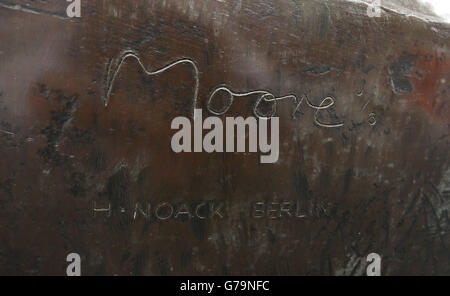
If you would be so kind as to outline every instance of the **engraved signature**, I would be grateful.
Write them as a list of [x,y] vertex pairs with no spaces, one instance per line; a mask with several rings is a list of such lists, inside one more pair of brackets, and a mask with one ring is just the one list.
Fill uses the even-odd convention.
[[[335,103],[335,99],[330,96],[324,97],[319,105],[315,105],[311,103],[306,94],[303,94],[300,98],[295,95],[291,94],[279,97],[268,91],[263,89],[246,92],[236,92],[225,85],[214,88],[207,101],[207,109],[211,114],[220,115],[227,113],[233,103],[235,98],[241,98],[255,95],[259,95],[253,107],[253,112],[255,116],[261,119],[269,119],[275,116],[278,102],[286,100],[293,100],[295,107],[292,113],[292,117],[295,118],[295,114],[299,109],[304,101],[309,108],[315,109],[314,118],[315,124],[321,127],[328,128],[336,128],[343,127],[345,123],[329,123],[321,122],[318,118],[318,112],[332,107]],[[153,71],[145,67],[139,55],[135,51],[129,50],[125,50],[118,58],[114,68],[113,63],[111,59],[108,65],[105,81],[104,100],[105,107],[107,107],[110,99],[115,80],[123,64],[128,58],[135,58],[146,75],[151,76],[157,75],[178,65],[183,64],[187,64],[192,65],[195,82],[192,109],[192,116],[194,117],[198,99],[199,85],[199,68],[194,60],[187,58],[176,60],[163,67]],[[224,92],[229,96],[225,106],[222,110],[215,110],[212,104],[214,98],[219,92]],[[272,112],[269,114],[263,114],[260,110],[261,102],[272,103]],[[369,114],[369,125],[376,125],[375,113]],[[362,95],[363,89],[357,94]]]

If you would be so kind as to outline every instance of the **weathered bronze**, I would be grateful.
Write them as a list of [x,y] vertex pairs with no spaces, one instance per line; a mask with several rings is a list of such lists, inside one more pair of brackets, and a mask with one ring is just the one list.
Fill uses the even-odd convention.
[[[52,0],[44,1],[0,1],[0,275],[66,275],[68,253],[80,254],[82,275],[366,275],[367,255],[374,252],[382,256],[381,275],[450,275],[449,229],[450,181],[449,155],[450,75],[450,25],[428,21],[382,9],[380,16],[368,17],[366,5],[344,1],[297,0],[239,0],[233,1],[151,0],[81,0],[81,17],[68,18],[66,11],[69,2]],[[270,114],[279,117],[279,157],[277,163],[260,163],[260,153],[174,153],[171,148],[171,121],[179,115],[192,119],[195,106],[206,116],[245,117]]]

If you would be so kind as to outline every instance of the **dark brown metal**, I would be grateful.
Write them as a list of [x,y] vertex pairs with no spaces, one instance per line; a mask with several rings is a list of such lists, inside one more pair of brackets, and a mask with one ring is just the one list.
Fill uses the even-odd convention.
[[[0,1],[0,20],[0,274],[65,274],[68,253],[80,253],[84,275],[364,275],[367,255],[374,252],[382,256],[382,275],[449,274],[449,203],[450,181],[449,156],[450,28],[447,24],[433,23],[383,10],[380,17],[368,17],[364,5],[340,1],[199,1],[175,0],[157,1],[82,1],[81,18],[67,18],[65,1]],[[177,116],[191,117],[196,76],[191,64],[181,64],[153,77],[145,74],[135,58],[125,60],[112,86],[110,78],[123,53],[129,49],[138,54],[146,68],[153,71],[181,59],[190,59],[199,67],[198,106],[207,117],[207,99],[214,89],[222,84],[239,93],[265,88],[276,96],[305,94],[317,106],[327,95],[335,99],[334,107],[317,115],[322,122],[344,122],[343,128],[324,128],[315,123],[315,111],[303,106],[292,116],[295,106],[291,101],[280,102],[276,111],[280,119],[280,150],[277,164],[259,164],[259,153],[174,153],[170,148],[172,119]],[[226,116],[251,116],[257,95],[235,101]],[[187,208],[194,217],[182,214],[163,221],[153,214],[159,204],[161,217]],[[150,203],[152,216],[147,220],[143,214]],[[291,206],[291,217],[280,209]],[[111,206],[111,211],[93,211]]]

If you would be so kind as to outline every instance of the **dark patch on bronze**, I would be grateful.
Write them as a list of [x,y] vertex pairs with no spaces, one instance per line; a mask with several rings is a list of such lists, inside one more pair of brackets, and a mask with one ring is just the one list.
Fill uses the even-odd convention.
[[71,187],[70,191],[73,196],[79,196],[81,197],[85,195],[86,191],[85,187],[86,177],[83,173],[74,172],[71,176],[72,187]]
[[[4,193],[8,198],[10,200],[14,199],[13,198],[13,192],[14,180],[15,179],[9,178],[2,182],[0,182],[0,191]],[[5,201],[2,197],[0,200],[0,202],[4,202]]]
[[126,168],[122,168],[113,175],[109,177],[107,182],[106,189],[105,193],[111,205],[111,224],[115,229],[120,230],[125,230],[129,226],[132,221],[130,213],[130,197],[129,188],[130,184],[128,172]]
[[58,146],[63,138],[66,125],[72,118],[76,110],[79,97],[78,95],[67,96],[60,90],[52,90],[42,83],[40,89],[41,94],[54,106],[51,112],[51,123],[41,131],[41,134],[45,135],[47,139],[47,143],[46,147],[40,150],[39,153],[45,163],[50,164],[51,163],[58,166],[67,161],[68,157],[60,153],[58,149]]
[[410,80],[411,75],[414,69],[417,56],[404,52],[398,59],[389,65],[389,70],[391,86],[395,94],[400,95],[410,93],[413,91],[413,86]]

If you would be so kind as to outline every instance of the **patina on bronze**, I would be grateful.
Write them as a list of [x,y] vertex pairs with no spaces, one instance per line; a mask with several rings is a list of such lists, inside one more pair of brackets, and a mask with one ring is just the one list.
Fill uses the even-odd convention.
[[[366,275],[367,256],[372,253],[380,254],[382,275],[450,275],[449,197],[450,25],[408,16],[383,8],[378,15],[368,15],[367,5],[345,1],[295,0],[259,0],[213,1],[167,0],[163,1],[81,0],[81,17],[66,13],[70,1],[48,1],[0,0],[0,275],[66,275],[68,253],[80,254],[82,275]],[[279,157],[277,163],[260,164],[258,153],[175,153],[170,146],[172,136],[171,121],[178,116],[192,118],[194,108],[202,109],[205,116],[234,117],[279,117]]]

